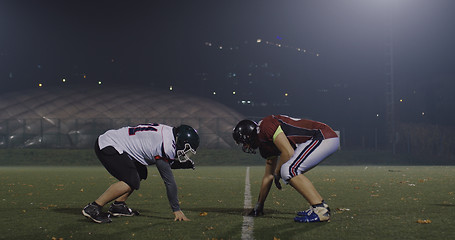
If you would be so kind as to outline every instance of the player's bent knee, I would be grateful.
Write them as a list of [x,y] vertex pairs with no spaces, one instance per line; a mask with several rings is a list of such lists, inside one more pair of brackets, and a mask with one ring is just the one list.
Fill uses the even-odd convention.
[[128,185],[130,189],[130,191],[134,190],[138,190],[140,186],[140,179],[137,175],[137,177],[132,177],[126,181],[124,182]]
[[288,167],[285,167],[285,165],[283,165],[280,171],[281,177],[286,184],[288,184],[289,180],[293,177],[295,177],[291,175]]

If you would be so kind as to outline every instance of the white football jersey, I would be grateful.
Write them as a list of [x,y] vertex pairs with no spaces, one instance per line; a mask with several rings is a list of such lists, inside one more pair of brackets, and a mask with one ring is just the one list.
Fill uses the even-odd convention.
[[174,135],[173,134],[173,127],[160,124],[143,124],[133,127],[125,127],[114,130],[110,130],[99,136],[98,142],[101,150],[102,149],[108,146],[113,146],[121,155],[124,151],[130,156],[144,165],[154,164],[158,158],[174,159],[176,151]]

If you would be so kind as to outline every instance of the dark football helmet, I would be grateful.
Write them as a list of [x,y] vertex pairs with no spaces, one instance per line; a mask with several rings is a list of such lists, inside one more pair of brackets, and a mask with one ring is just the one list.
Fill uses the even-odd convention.
[[236,126],[233,130],[233,138],[237,144],[242,144],[242,150],[247,153],[256,153],[255,149],[258,148],[259,144],[257,132],[257,123],[251,120],[241,120]]
[[191,162],[193,161],[189,158],[196,153],[196,149],[198,148],[200,140],[197,131],[190,126],[186,125],[182,125],[174,128],[174,133],[176,144],[176,150],[177,156],[176,160],[183,162],[190,160]]

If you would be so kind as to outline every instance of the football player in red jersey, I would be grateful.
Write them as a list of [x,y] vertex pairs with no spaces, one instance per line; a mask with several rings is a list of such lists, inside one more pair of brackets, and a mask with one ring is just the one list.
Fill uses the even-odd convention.
[[258,124],[250,120],[243,120],[238,123],[233,131],[233,137],[237,144],[241,144],[244,152],[251,153],[255,153],[258,147],[262,157],[266,159],[266,166],[257,203],[249,215],[254,216],[258,216],[263,214],[264,203],[271,188],[272,182],[275,182],[276,188],[281,189],[280,179],[294,188],[309,202],[311,206],[308,210],[298,212],[294,220],[297,222],[321,222],[330,220],[330,209],[309,179],[304,174],[333,153],[339,148],[339,139],[337,134],[326,124],[312,120],[291,118],[283,115],[271,115],[262,119]]

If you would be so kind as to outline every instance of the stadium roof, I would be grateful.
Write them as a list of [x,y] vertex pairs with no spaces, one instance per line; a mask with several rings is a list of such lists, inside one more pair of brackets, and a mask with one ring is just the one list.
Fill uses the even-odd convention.
[[[89,89],[78,88],[74,89],[64,88],[41,88],[0,95],[0,146],[41,146],[78,147],[91,146],[98,135],[111,128],[118,128],[123,126],[154,122],[175,126],[182,124],[187,124],[197,129],[201,137],[201,147],[225,147],[232,146],[233,142],[231,135],[232,127],[244,117],[237,112],[213,100],[186,95],[177,94],[173,92],[154,91],[138,88],[108,88],[104,87]],[[71,138],[71,134],[79,140],[75,142],[62,143],[60,139]],[[88,142],[80,142],[84,138]],[[12,140],[22,138],[22,140]]]

